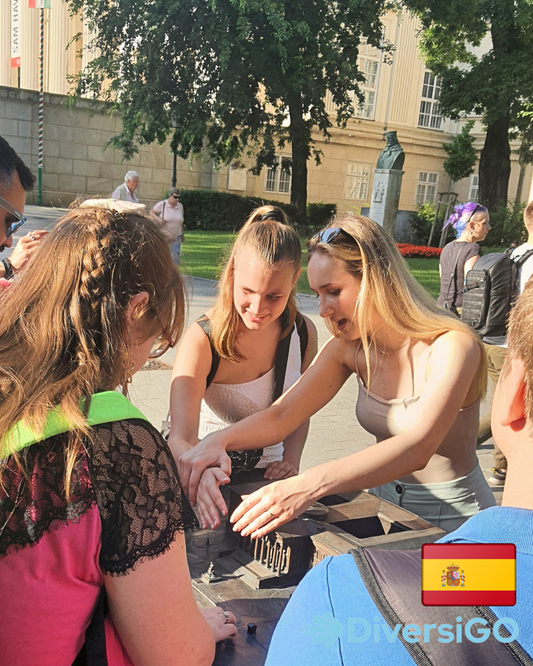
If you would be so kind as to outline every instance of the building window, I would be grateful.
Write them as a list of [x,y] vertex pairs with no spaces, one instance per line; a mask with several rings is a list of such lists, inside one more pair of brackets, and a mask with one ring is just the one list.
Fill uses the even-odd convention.
[[478,202],[479,178],[479,174],[472,174],[471,177],[470,182],[469,197],[469,201]]
[[440,77],[436,77],[430,72],[426,70],[424,74],[424,81],[423,83],[418,124],[419,127],[441,130],[442,118],[440,111],[439,101],[441,90],[441,81]]
[[418,177],[416,195],[415,203],[418,205],[422,205],[426,203],[435,203],[437,185],[438,175],[437,173],[425,172],[419,172]]
[[370,164],[360,164],[351,162],[347,162],[345,193],[345,198],[358,200],[361,201],[366,201],[368,197],[369,184],[370,180]]
[[[358,68],[360,72],[364,74],[365,81],[360,83],[359,86],[364,95],[364,102],[362,105],[352,90],[349,94],[355,110],[355,116],[361,118],[373,120],[375,116],[375,109],[377,97],[377,91],[381,58],[381,51],[377,48],[367,44],[366,37],[361,42],[359,47]],[[337,108],[333,101],[331,93],[328,91],[326,98],[326,109],[328,113],[336,114]]]
[[381,55],[381,51],[375,47],[369,46],[365,38],[361,43],[359,49],[358,67],[365,77],[365,82],[360,84],[361,89],[364,94],[365,100],[363,104],[359,104],[356,98],[354,100],[354,105],[356,109],[356,116],[368,119],[374,119],[376,101],[379,70]]
[[280,156],[275,156],[273,165],[267,168],[265,190],[269,192],[290,193],[291,183],[291,173],[290,168],[284,164],[286,160]]

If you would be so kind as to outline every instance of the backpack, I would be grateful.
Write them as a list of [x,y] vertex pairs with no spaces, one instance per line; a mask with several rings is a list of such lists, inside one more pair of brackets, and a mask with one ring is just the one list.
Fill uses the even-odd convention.
[[[421,550],[404,551],[367,548],[357,548],[350,551],[368,593],[391,630],[397,625],[406,626],[413,623],[420,627],[426,625],[439,626],[447,623],[452,630],[460,616],[464,627],[472,618],[481,618],[486,621],[486,627],[491,629],[490,636],[483,642],[462,641],[440,642],[435,633],[428,632],[428,641],[424,643],[425,635],[415,642],[405,641],[402,630],[398,631],[397,636],[404,646],[417,666],[524,666],[533,666],[533,660],[516,640],[506,643],[499,642],[494,636],[492,629],[498,618],[488,606],[423,606],[421,600]],[[511,637],[504,624],[500,624],[498,630],[501,637]]]
[[492,253],[480,257],[466,276],[465,281],[461,319],[475,330],[482,336],[505,336],[509,313],[519,294],[518,283],[519,269],[533,254],[533,250],[529,250],[516,260],[511,259],[512,250],[508,250],[504,253]]

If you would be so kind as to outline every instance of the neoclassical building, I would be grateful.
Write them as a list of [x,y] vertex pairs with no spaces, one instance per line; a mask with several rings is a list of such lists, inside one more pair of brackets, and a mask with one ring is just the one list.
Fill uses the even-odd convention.
[[[417,19],[405,13],[401,16],[391,13],[384,18],[386,36],[395,46],[395,57],[388,63],[379,50],[364,44],[360,51],[360,66],[366,77],[364,87],[365,99],[345,128],[332,127],[329,142],[316,132],[315,140],[323,155],[321,166],[309,161],[308,201],[335,203],[339,211],[352,210],[357,211],[370,205],[374,169],[387,131],[395,130],[406,155],[400,202],[400,210],[413,211],[417,203],[436,202],[440,193],[449,191],[452,186],[442,166],[447,156],[442,146],[460,131],[461,124],[441,117],[439,107],[440,82],[427,70],[418,50],[417,33],[419,26]],[[74,110],[69,110],[65,103],[69,87],[68,76],[80,71],[92,54],[78,51],[88,39],[80,18],[71,17],[63,0],[52,0],[52,8],[45,9],[44,58],[44,81],[45,99],[43,193],[45,203],[68,204],[78,196],[109,194],[122,180],[127,169],[135,169],[140,175],[139,198],[149,205],[161,198],[171,182],[172,160],[168,145],[144,147],[130,162],[123,162],[121,154],[103,146],[120,130],[120,119],[95,112],[82,100]],[[28,8],[25,0],[4,0],[0,5],[0,133],[5,136],[34,169],[37,165],[37,110],[39,30],[39,10]],[[215,170],[210,162],[199,159],[189,161],[178,159],[177,179],[179,187],[216,189],[261,199],[289,200],[291,175],[279,168],[265,168],[259,176],[252,176],[243,157],[243,162]],[[513,153],[509,197],[529,201],[533,169],[527,167],[521,193],[517,193],[519,170],[517,155]],[[13,4],[18,10],[20,67],[11,67],[12,18]],[[476,173],[455,185],[454,190],[462,201],[476,198],[478,178]],[[481,123],[475,122],[476,146],[481,149],[484,138]],[[82,35],[73,47],[66,49],[73,36]],[[331,99],[326,99],[327,107],[333,117],[335,111]],[[291,151],[287,147],[278,154],[278,162]]]

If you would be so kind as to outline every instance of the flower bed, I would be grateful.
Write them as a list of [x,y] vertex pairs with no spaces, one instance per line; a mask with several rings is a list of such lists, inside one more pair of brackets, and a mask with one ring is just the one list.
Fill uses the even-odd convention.
[[396,243],[398,249],[403,257],[414,257],[435,258],[439,258],[443,248],[438,248],[423,246],[418,246],[406,243]]

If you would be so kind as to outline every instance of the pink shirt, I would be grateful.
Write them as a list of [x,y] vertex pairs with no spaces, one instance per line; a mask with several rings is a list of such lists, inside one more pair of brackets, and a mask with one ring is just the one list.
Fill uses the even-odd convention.
[[[98,563],[101,527],[99,512],[95,504],[76,522],[50,529],[36,545],[24,548],[0,560],[0,583],[3,610],[0,623],[0,664],[12,666],[71,666],[85,640],[84,633],[93,615],[104,579]],[[106,647],[109,666],[133,666],[108,615],[106,622]]]

